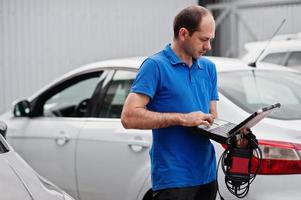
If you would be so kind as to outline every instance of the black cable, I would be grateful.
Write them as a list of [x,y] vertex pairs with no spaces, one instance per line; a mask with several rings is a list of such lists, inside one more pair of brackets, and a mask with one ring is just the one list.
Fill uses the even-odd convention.
[[[227,147],[220,157],[218,163],[216,173],[217,181],[218,179],[218,171],[220,164],[222,169],[225,176],[225,184],[230,193],[234,195],[238,198],[243,198],[247,195],[249,191],[250,185],[254,180],[260,169],[262,160],[262,153],[255,136],[252,133],[250,129],[248,134],[244,136],[248,141],[248,145],[243,148],[238,148],[236,144],[236,138],[230,138],[228,142],[228,146]],[[248,171],[248,175],[244,175],[236,174],[231,172],[231,163],[233,160],[233,154],[237,154],[236,157],[240,155],[236,153],[241,151],[249,153]],[[258,162],[257,165],[256,170],[252,173],[253,160],[253,156],[255,156]],[[221,200],[224,200],[219,190],[219,187],[217,183],[217,190]]]

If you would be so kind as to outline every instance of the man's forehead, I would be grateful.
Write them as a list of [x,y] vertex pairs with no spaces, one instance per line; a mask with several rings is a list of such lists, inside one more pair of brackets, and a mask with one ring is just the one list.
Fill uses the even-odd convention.
[[199,37],[205,38],[212,39],[215,37],[215,31],[213,30],[200,29],[194,32],[194,34],[195,34]]
[[204,17],[199,25],[198,30],[194,31],[200,36],[203,37],[214,38],[215,34],[215,23],[213,17],[209,16],[208,17]]

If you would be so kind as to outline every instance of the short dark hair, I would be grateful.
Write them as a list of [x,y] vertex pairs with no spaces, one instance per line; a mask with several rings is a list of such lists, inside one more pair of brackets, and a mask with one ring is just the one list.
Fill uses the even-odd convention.
[[186,28],[189,32],[190,36],[193,32],[197,31],[202,20],[203,16],[210,14],[211,14],[209,10],[201,6],[194,5],[183,9],[175,16],[173,24],[174,34],[174,38],[176,39],[178,38],[179,30],[182,28]]

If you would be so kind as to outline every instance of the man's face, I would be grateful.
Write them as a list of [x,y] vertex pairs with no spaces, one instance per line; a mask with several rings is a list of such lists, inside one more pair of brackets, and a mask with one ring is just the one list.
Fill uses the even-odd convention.
[[203,55],[208,51],[211,50],[211,46],[210,41],[214,38],[215,34],[215,23],[213,17],[210,15],[206,15],[202,20],[201,25],[200,23],[198,31],[193,32],[190,36],[189,33],[185,38],[183,42],[183,47],[186,54],[194,59],[196,59]]

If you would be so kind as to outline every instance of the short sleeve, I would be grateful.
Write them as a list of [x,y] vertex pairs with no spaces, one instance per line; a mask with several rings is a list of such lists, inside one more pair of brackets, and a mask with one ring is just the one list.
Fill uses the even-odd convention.
[[216,67],[214,63],[212,63],[212,65],[210,69],[210,76],[212,84],[211,101],[217,101],[219,100],[218,91],[217,78],[217,74]]
[[149,58],[142,63],[142,64],[132,85],[131,92],[134,93],[138,93],[146,95],[152,99],[154,96],[158,87],[158,85],[160,81],[159,71],[157,63],[153,60]]

